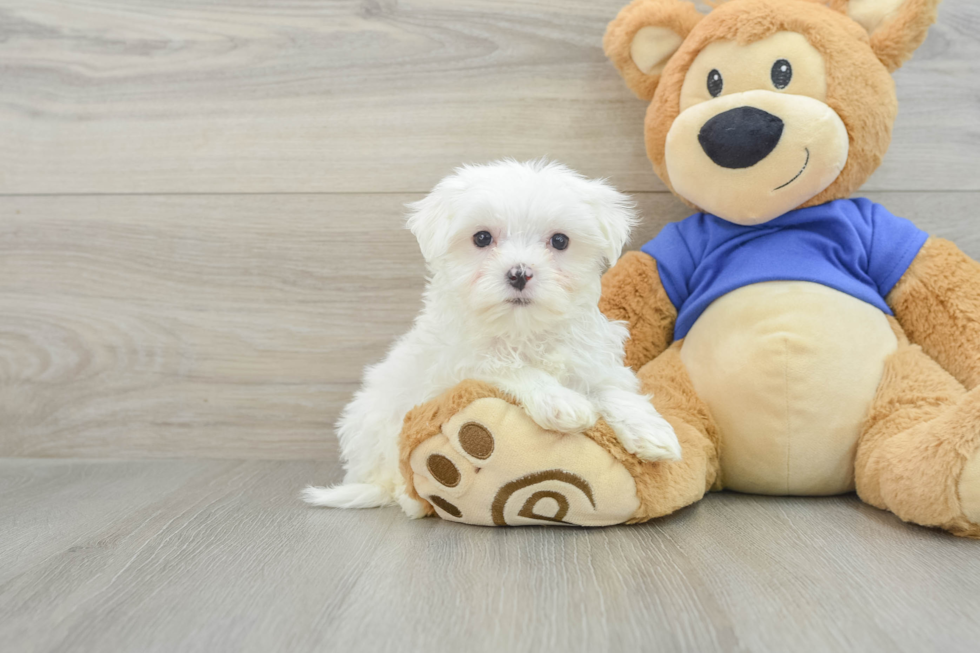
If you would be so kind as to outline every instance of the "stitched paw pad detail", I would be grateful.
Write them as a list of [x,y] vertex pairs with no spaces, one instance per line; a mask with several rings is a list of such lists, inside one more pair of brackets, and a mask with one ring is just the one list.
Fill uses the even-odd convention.
[[583,434],[562,435],[540,428],[518,407],[498,398],[477,399],[443,425],[441,433],[421,443],[410,455],[415,490],[431,504],[442,519],[482,525],[572,525],[597,526],[621,523],[629,519],[638,507],[635,483],[626,469],[598,444]]

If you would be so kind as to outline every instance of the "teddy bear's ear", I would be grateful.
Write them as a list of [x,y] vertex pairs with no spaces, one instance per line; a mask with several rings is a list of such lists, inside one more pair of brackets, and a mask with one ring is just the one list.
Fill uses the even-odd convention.
[[939,0],[832,0],[831,5],[836,9],[845,13],[867,30],[870,36],[872,49],[889,71],[895,71],[906,61],[923,42],[930,26],[935,22]]
[[620,11],[618,16],[608,25],[604,39],[604,49],[607,56],[615,65],[631,90],[640,98],[646,100],[652,99],[662,72],[667,62],[702,17],[693,4],[679,0],[636,0]]

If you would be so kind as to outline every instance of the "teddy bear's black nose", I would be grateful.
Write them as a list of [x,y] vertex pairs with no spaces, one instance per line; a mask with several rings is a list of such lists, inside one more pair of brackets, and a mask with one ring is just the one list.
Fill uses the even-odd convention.
[[705,123],[701,129],[698,138],[703,149],[710,159],[719,166],[732,169],[748,168],[765,159],[776,147],[781,137],[784,127],[783,121],[778,117],[758,108],[745,106],[729,110],[715,116]]

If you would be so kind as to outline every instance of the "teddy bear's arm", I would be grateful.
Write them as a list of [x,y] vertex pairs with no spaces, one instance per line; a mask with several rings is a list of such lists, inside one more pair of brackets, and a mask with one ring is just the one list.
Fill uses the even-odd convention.
[[938,238],[929,238],[906,272],[886,298],[909,339],[949,372],[968,389],[980,386],[980,264],[966,256],[952,242]]
[[611,320],[620,320],[627,323],[630,335],[625,347],[625,363],[635,371],[667,349],[673,341],[673,334],[677,313],[661,282],[656,262],[651,256],[639,251],[632,251],[624,254],[615,265],[602,277],[602,293],[599,305],[600,310]]

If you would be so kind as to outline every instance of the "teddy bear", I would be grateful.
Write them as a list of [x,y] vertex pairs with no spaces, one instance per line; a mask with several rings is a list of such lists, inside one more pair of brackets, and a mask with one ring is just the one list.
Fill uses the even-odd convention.
[[680,461],[644,462],[624,450],[603,420],[583,433],[556,433],[540,429],[510,396],[484,383],[469,380],[407,414],[400,440],[400,464],[411,494],[442,519],[481,525],[557,524],[591,526],[641,522],[672,513],[719,489],[770,495],[817,496],[856,492],[861,500],[913,523],[980,538],[980,266],[947,241],[930,236],[878,204],[851,196],[879,165],[888,147],[898,107],[891,74],[918,48],[936,17],[938,0],[727,0],[705,15],[683,0],[634,0],[608,25],[604,51],[637,97],[649,103],[644,128],[647,153],[660,180],[696,213],[669,226],[638,251],[627,252],[603,277],[600,308],[607,317],[629,325],[625,364],[636,370],[644,391],[675,430],[683,451]]

